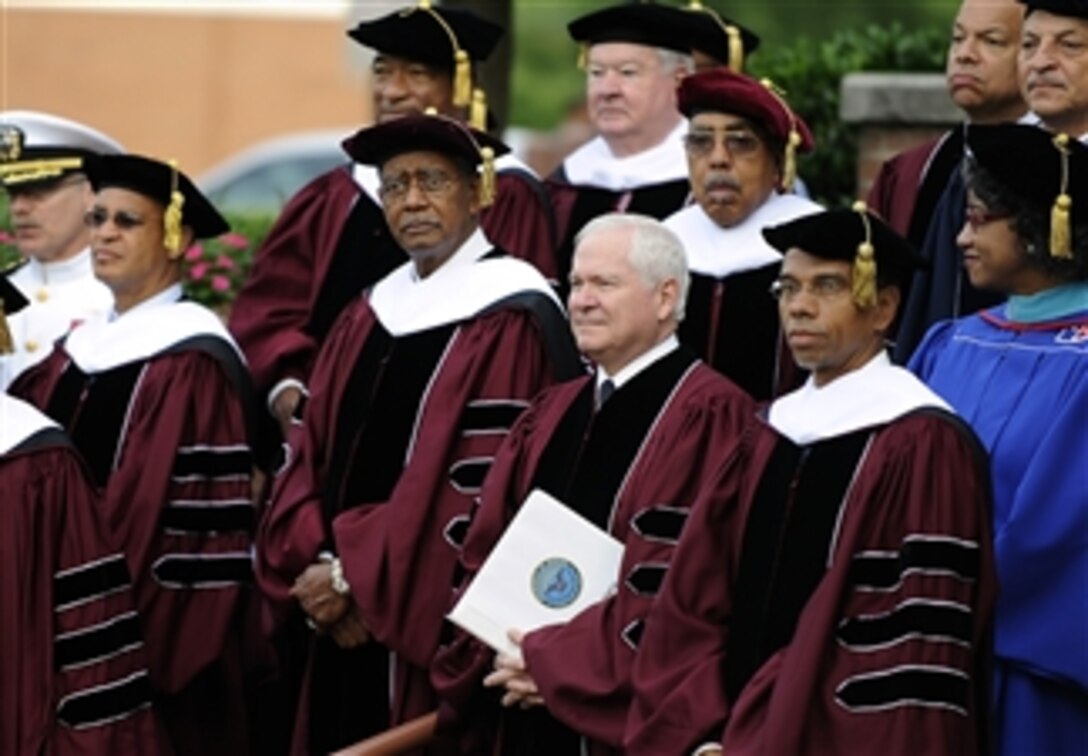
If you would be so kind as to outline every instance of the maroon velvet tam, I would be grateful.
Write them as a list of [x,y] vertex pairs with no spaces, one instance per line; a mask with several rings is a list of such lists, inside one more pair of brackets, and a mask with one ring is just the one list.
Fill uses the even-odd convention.
[[795,126],[801,140],[797,147],[798,152],[810,152],[814,145],[813,137],[806,123],[791,110],[783,98],[772,91],[757,79],[721,67],[687,76],[681,82],[678,92],[678,108],[688,118],[701,112],[715,112],[732,114],[744,117],[761,124],[775,136],[785,142],[789,139],[791,128]]

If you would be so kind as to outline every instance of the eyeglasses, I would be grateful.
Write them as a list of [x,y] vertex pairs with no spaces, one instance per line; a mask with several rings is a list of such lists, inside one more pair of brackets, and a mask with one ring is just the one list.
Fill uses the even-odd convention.
[[[116,228],[127,231],[145,224],[144,219],[127,211],[116,211],[112,217],[113,223]],[[85,225],[91,228],[99,228],[111,219],[109,212],[103,208],[96,207],[86,212],[84,218]]]
[[845,277],[837,275],[822,275],[814,278],[806,285],[801,282],[791,278],[785,278],[774,281],[770,286],[769,293],[775,300],[788,302],[794,300],[806,287],[817,299],[832,299],[847,293],[851,288],[851,284]]
[[1006,219],[1011,217],[1011,213],[1003,211],[999,212],[987,210],[977,205],[967,205],[965,211],[965,217],[967,224],[971,227],[972,231],[976,232],[983,226],[995,221]]
[[730,131],[720,132],[712,130],[689,131],[684,137],[685,148],[690,155],[698,157],[710,154],[713,150],[720,134],[726,150],[733,157],[743,157],[752,155],[757,152],[763,143],[754,133],[742,131]]
[[408,194],[413,181],[425,195],[431,197],[441,195],[453,185],[455,178],[444,171],[436,169],[421,169],[411,173],[406,172],[390,177],[383,177],[378,191],[381,198],[385,201],[402,201]]

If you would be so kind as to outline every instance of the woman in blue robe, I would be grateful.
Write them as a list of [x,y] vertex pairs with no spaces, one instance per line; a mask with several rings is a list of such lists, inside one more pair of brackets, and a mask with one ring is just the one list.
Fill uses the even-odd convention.
[[911,359],[910,367],[969,422],[990,452],[994,493],[994,539],[1000,586],[994,640],[994,692],[997,753],[1088,753],[1088,147],[1029,125],[971,126],[966,139],[973,154],[966,167],[967,219],[957,238],[972,285],[1008,295],[1008,302],[968,317],[934,325]]

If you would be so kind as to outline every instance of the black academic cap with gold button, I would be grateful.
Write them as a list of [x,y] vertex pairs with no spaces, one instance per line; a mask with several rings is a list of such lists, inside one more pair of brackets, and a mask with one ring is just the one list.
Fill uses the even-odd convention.
[[708,4],[699,0],[689,0],[681,9],[689,13],[690,48],[714,59],[736,72],[743,72],[746,58],[759,47],[760,39],[755,33],[719,13]]
[[692,48],[690,36],[691,30],[690,21],[686,12],[677,7],[648,3],[611,6],[590,13],[576,19],[568,24],[568,32],[575,41],[588,45],[612,42],[624,42],[672,50],[689,55]]
[[406,152],[431,151],[461,159],[473,166],[481,166],[481,200],[486,207],[494,198],[494,159],[510,151],[506,144],[484,132],[474,129],[459,121],[433,112],[423,114],[409,115],[361,129],[342,143],[343,150],[356,162],[367,165],[381,166],[390,159]]
[[766,228],[761,232],[768,244],[784,254],[795,248],[819,258],[849,262],[853,267],[852,285],[854,301],[862,308],[876,303],[877,286],[903,285],[914,270],[926,267],[926,263],[911,243],[896,232],[859,202],[851,209],[834,209],[804,216],[776,226]]
[[6,275],[0,274],[0,355],[13,353],[14,349],[14,342],[6,320],[6,316],[14,314],[27,306],[29,302],[26,298],[11,282]]
[[966,141],[973,161],[995,180],[1026,205],[1050,216],[1050,253],[1054,258],[1072,258],[1072,228],[1074,213],[1082,214],[1088,211],[1088,147],[1064,134],[1055,134],[1035,126],[1015,124],[968,125]]
[[473,102],[471,61],[482,62],[490,56],[498,44],[504,32],[502,27],[467,10],[434,7],[431,0],[419,0],[418,4],[373,20],[362,21],[346,34],[360,44],[385,54],[420,62],[453,72],[453,103],[459,107],[467,107]]
[[83,159],[96,154],[115,154],[124,151],[118,143],[103,133],[77,122],[50,114],[32,111],[0,111],[0,181],[6,188],[56,181],[70,173],[81,171]]
[[191,228],[196,239],[212,238],[229,231],[229,224],[186,175],[177,169],[176,165],[137,155],[128,154],[90,158],[86,164],[86,171],[96,192],[112,186],[140,193],[165,207],[166,246],[173,251],[180,242],[180,227],[187,226]]
[[1057,15],[1088,19],[1088,0],[1018,0],[1025,5],[1027,14],[1037,10],[1045,11]]

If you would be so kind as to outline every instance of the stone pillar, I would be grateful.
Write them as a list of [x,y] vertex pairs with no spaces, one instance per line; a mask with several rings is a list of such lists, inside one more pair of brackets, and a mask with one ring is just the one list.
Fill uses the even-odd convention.
[[943,73],[849,73],[841,83],[840,116],[843,121],[858,126],[857,197],[865,197],[882,163],[896,154],[934,138],[963,119],[963,114],[951,101],[948,96]]

